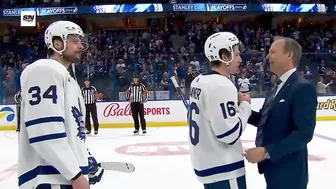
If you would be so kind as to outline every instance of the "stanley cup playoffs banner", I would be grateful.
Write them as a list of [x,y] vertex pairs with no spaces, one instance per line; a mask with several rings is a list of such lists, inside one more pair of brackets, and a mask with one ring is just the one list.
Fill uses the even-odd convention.
[[167,5],[166,10],[170,12],[230,12],[243,11],[247,11],[247,4],[233,4],[213,3],[189,3],[187,4],[175,4]]
[[21,11],[36,11],[36,15],[39,16],[63,15],[68,14],[99,14],[104,13],[102,14],[115,13],[146,13],[163,12],[163,5],[160,3],[151,3],[145,4],[126,4],[104,5],[83,6],[61,7],[46,7],[30,8],[2,9],[2,16],[8,17],[9,16],[20,16]]
[[2,17],[20,17],[22,11],[35,11],[37,16],[67,15],[88,14],[102,14],[133,13],[146,13],[169,12],[280,12],[303,13],[318,13],[335,12],[336,7],[335,4],[327,6],[323,4],[285,4],[281,3],[277,4],[256,4],[212,3],[194,3],[172,4],[150,3],[140,3],[136,4],[116,4],[104,5],[82,6],[58,7],[40,7],[24,8],[6,9],[2,9]]

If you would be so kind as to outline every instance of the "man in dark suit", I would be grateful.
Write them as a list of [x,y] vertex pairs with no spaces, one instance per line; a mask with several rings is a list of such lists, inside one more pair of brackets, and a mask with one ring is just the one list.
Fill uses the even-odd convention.
[[312,139],[316,122],[317,93],[314,86],[305,79],[301,77],[296,69],[299,65],[302,53],[301,47],[295,40],[288,38],[278,38],[272,44],[267,57],[270,63],[270,70],[278,76],[276,83],[266,96],[264,104],[259,112],[253,111],[249,119],[248,123],[257,126],[256,147],[245,151],[244,155],[249,162],[258,164],[259,173],[264,175],[267,185],[267,189],[306,189],[308,182],[308,154],[307,145]]

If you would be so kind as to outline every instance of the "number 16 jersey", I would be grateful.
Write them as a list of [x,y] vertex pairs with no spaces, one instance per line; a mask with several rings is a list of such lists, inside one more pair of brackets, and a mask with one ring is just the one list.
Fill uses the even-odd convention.
[[245,175],[245,170],[242,144],[240,138],[247,124],[247,120],[251,114],[251,108],[249,103],[243,101],[238,106],[238,93],[236,88],[232,82],[226,77],[216,72],[212,71],[207,74],[201,74],[192,81],[190,89],[190,105],[188,113],[190,152],[192,164],[195,174],[200,182],[206,184],[236,178]]

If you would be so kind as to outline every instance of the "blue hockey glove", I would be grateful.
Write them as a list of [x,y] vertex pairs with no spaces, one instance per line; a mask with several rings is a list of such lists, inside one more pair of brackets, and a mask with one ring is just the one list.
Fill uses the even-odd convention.
[[89,156],[88,160],[89,164],[89,175],[88,173],[89,183],[91,185],[93,185],[100,181],[104,173],[104,169],[102,169],[102,168],[98,166],[98,164],[96,160],[93,156]]

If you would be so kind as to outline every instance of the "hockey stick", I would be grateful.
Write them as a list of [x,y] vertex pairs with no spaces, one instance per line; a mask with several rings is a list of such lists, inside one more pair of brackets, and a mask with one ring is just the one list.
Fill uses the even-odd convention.
[[180,87],[177,82],[175,78],[175,76],[173,76],[169,79],[171,79],[173,84],[179,95],[181,99],[184,104],[185,107],[188,111],[189,107],[189,104],[185,99],[183,95],[183,92],[182,92]]
[[106,170],[118,171],[119,172],[130,173],[134,172],[135,168],[135,167],[132,163],[120,162],[102,162],[98,163],[98,166]]

